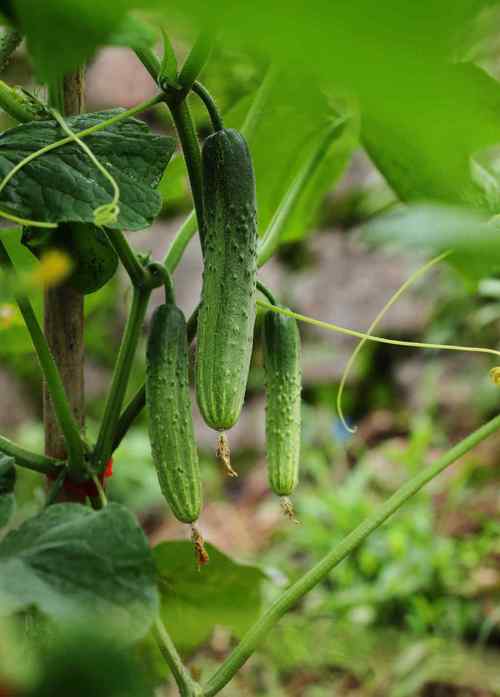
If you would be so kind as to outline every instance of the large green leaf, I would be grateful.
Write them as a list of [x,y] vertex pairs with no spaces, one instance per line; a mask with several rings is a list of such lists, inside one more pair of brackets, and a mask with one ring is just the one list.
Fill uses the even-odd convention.
[[[76,143],[72,142],[32,160],[10,180],[0,195],[0,206],[21,217],[48,222],[93,222],[95,208],[110,202],[112,196],[111,185],[96,168],[84,151]],[[170,137],[155,135],[144,122],[136,119],[126,119],[87,137],[86,143],[114,177],[120,188],[120,214],[114,227],[135,230],[149,226],[161,209],[161,198],[155,189],[175,148],[175,140]],[[27,155],[65,136],[55,121],[37,121],[10,129],[0,136],[0,176],[4,176]],[[121,110],[111,110],[70,117],[67,121],[72,130],[79,131],[97,124],[117,114]]]
[[109,0],[102,2],[95,0],[44,0],[40,3],[29,0],[13,0],[14,9],[22,29],[27,38],[28,47],[38,76],[42,81],[48,81],[57,76],[61,76],[81,65],[92,55],[98,45],[105,43],[107,39],[116,29],[131,4],[126,0]]
[[0,544],[0,614],[6,614],[33,607],[54,619],[104,620],[108,626],[114,628],[132,641],[146,633],[159,608],[154,566],[147,541],[135,518],[124,507],[111,503],[99,512],[76,504],[58,504],[50,507],[9,534]]
[[184,541],[160,543],[153,552],[160,579],[159,586],[161,598],[161,615],[175,643],[181,650],[188,651],[208,640],[216,624],[227,627],[237,636],[241,636],[258,616],[261,605],[261,585],[266,575],[258,567],[235,562],[211,545],[206,545],[211,561],[199,571],[196,565],[192,544]]
[[492,222],[488,223],[488,218],[480,212],[472,209],[434,204],[414,204],[378,217],[365,226],[366,239],[378,244],[388,244],[412,251],[418,254],[423,253],[434,255],[449,250],[453,253],[447,259],[468,278],[476,280],[500,269],[500,227],[498,223]]
[[[297,75],[277,69],[254,95],[247,96],[228,113],[225,120],[230,125],[242,129],[246,132],[256,175],[259,233],[263,235],[282,201],[323,140],[326,132],[339,115],[332,107],[327,96],[314,81],[300,80]],[[309,230],[325,194],[330,190],[343,173],[357,144],[357,119],[352,117],[340,137],[332,142],[314,173],[302,188],[281,231],[280,237],[282,241],[301,239]]]
[[404,201],[431,199],[488,208],[492,211],[499,211],[500,189],[493,175],[486,180],[482,156],[485,150],[500,142],[500,84],[474,65],[435,66],[423,84],[405,83],[397,84],[394,90],[376,94],[366,93],[362,101],[362,139],[371,158],[397,194]]
[[45,640],[43,649],[39,652],[39,665],[33,687],[29,693],[30,697],[108,697],[153,697],[153,691],[149,684],[149,678],[135,656],[133,649],[115,641],[111,642],[101,630],[101,625],[97,623],[87,627],[75,626],[66,627],[61,631],[52,634],[49,641]]

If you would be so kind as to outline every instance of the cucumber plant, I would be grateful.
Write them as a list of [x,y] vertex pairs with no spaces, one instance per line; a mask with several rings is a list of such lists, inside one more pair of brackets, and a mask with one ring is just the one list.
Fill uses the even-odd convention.
[[[278,43],[275,58],[250,104],[244,102],[225,121],[237,122],[238,129],[225,127],[213,97],[199,79],[217,39],[211,15],[180,68],[156,2],[146,0],[140,5],[158,19],[152,42],[162,32],[165,53],[160,60],[148,41],[142,20],[126,15],[126,3],[88,3],[85,13],[51,0],[35,10],[22,0],[2,4],[6,28],[0,46],[0,68],[4,67],[24,35],[37,75],[47,89],[47,101],[0,80],[0,106],[15,123],[0,136],[0,216],[16,226],[0,229],[0,265],[36,352],[46,386],[44,405],[46,452],[39,455],[0,435],[0,527],[4,528],[14,511],[15,468],[26,468],[47,477],[45,509],[0,539],[0,616],[38,613],[56,624],[63,615],[93,623],[94,613],[105,612],[110,625],[136,647],[148,632],[155,639],[182,697],[211,697],[223,689],[283,615],[429,481],[500,428],[498,415],[418,472],[311,569],[284,590],[254,622],[212,676],[198,683],[187,669],[170,634],[167,607],[178,580],[194,562],[182,555],[183,546],[150,548],[137,520],[124,506],[107,500],[105,483],[112,474],[112,454],[146,406],[152,454],[162,492],[175,519],[190,526],[200,573],[180,590],[195,589],[196,608],[214,615],[218,592],[205,604],[208,553],[194,523],[202,516],[202,479],[195,437],[189,379],[189,348],[196,338],[194,390],[205,423],[219,433],[218,454],[232,476],[226,432],[236,424],[242,411],[251,360],[257,311],[263,311],[264,356],[267,407],[266,432],[270,489],[285,500],[285,509],[291,516],[290,496],[298,484],[300,453],[301,364],[298,322],[388,345],[500,354],[493,349],[402,341],[372,335],[379,320],[410,283],[441,259],[475,255],[474,249],[439,227],[440,255],[417,271],[391,299],[365,334],[283,308],[256,275],[282,243],[309,229],[322,195],[341,173],[361,140],[403,201],[424,195],[442,202],[476,205],[486,217],[498,211],[483,208],[493,197],[477,193],[487,176],[479,166],[467,170],[476,151],[498,137],[489,120],[499,89],[484,75],[444,67],[440,41],[422,75],[415,69],[414,46],[430,46],[429,33],[443,27],[438,18],[395,25],[405,40],[393,43],[402,51],[401,67],[386,40],[386,25],[398,12],[382,13],[381,25],[374,24],[389,58],[367,62],[367,79],[352,67],[360,56],[321,67],[322,51],[311,38],[311,30],[324,31],[303,7],[300,40],[270,11],[268,31]],[[83,298],[110,282],[119,262],[128,276],[132,292],[127,321],[95,439],[85,432],[83,394]],[[429,143],[422,135],[421,121],[436,116],[418,104],[418,158],[403,135],[395,147],[383,140],[398,118],[385,94],[397,65],[413,89],[398,85],[405,105],[411,107],[428,79],[435,95],[443,85],[455,90],[447,104],[455,110],[465,94],[488,94],[479,117],[481,137],[473,138],[467,120],[449,131],[448,167],[424,156]],[[129,45],[156,83],[155,96],[131,108],[83,114],[83,64],[97,47],[108,42]],[[165,259],[157,260],[137,253],[124,231],[147,228],[159,214],[163,203],[157,189],[178,143],[187,169],[194,209],[175,237]],[[46,251],[60,250],[72,261],[71,275],[45,288],[44,330],[33,304],[23,267],[17,272],[24,245],[39,259],[50,259]],[[204,264],[200,304],[188,320],[174,302],[173,274],[197,230]],[[144,383],[125,404],[130,375],[153,289],[165,287],[165,301],[154,313],[149,326]],[[167,109],[177,138],[154,134],[137,115],[152,109]],[[238,41],[254,26],[243,3],[227,15],[227,41]],[[231,591],[237,565],[209,547],[212,564],[220,564],[225,573],[214,572],[213,586]],[[60,685],[46,674],[39,684],[14,686],[16,695],[59,694]],[[203,102],[211,127],[200,148],[201,131],[188,106],[192,95]],[[296,49],[310,48],[311,74],[307,78],[299,68]],[[292,82],[299,102],[279,101],[280,89]],[[351,26],[350,3],[341,8],[335,26]],[[357,50],[366,51],[367,26],[352,38]],[[451,15],[468,22],[470,10],[455,1]],[[330,101],[317,91],[317,77],[336,93]],[[346,42],[344,32],[331,52],[337,59]],[[189,2],[179,13],[195,24]],[[338,65],[346,66],[347,86],[338,74]],[[53,47],[51,33],[56,24],[61,30]],[[485,235],[482,218],[472,229]],[[499,368],[492,368],[492,380],[499,384]],[[263,136],[271,123],[273,142]],[[261,572],[252,569],[254,583]]]

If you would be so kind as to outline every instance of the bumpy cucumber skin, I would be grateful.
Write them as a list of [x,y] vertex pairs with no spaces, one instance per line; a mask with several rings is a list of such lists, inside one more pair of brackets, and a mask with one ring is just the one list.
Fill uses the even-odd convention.
[[273,492],[281,496],[290,496],[297,485],[299,472],[301,429],[301,381],[300,336],[296,320],[269,311],[264,320],[264,361],[266,385],[266,442],[269,484]]
[[198,406],[205,421],[213,429],[221,431],[231,428],[238,420],[243,405],[251,357],[255,316],[257,230],[256,221],[255,179],[249,150],[243,136],[233,129],[223,129],[208,137],[204,144],[202,154],[204,186],[205,242],[202,297],[198,320],[196,363],[196,390]]
[[200,472],[193,425],[188,373],[188,349],[185,318],[181,310],[173,304],[159,306],[153,315],[147,348],[146,401],[148,409],[149,433],[153,458],[162,492],[176,518],[183,523],[192,523],[199,517],[202,501]]

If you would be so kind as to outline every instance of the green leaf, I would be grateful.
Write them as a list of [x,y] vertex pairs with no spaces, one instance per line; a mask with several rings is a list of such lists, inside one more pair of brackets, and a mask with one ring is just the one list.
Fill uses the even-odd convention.
[[447,250],[452,250],[452,254],[446,259],[465,276],[473,280],[479,279],[500,269],[500,227],[498,223],[488,221],[487,216],[478,211],[461,207],[457,207],[434,204],[415,204],[407,207],[402,207],[388,214],[377,217],[364,228],[366,238],[377,244],[390,244],[419,253],[426,253],[436,255]]
[[159,586],[161,598],[161,616],[176,645],[183,651],[188,651],[201,644],[209,638],[215,626],[220,625],[227,627],[237,636],[241,636],[258,617],[261,605],[261,585],[266,575],[258,567],[235,562],[211,545],[206,545],[211,561],[199,571],[194,556],[193,545],[187,541],[163,542],[153,549],[153,553],[160,579]]
[[153,46],[157,38],[157,32],[151,25],[132,15],[127,15],[106,42],[110,45],[117,46],[124,46],[134,49],[149,48]]
[[[227,124],[245,130],[248,125],[248,116],[254,108],[253,103],[258,102],[258,111],[251,116],[252,125],[248,128],[248,141],[253,161],[256,177],[259,232],[263,235],[284,198],[294,186],[296,179],[312,158],[323,140],[328,129],[338,117],[337,112],[315,82],[302,79],[297,74],[276,70],[253,96],[253,100],[246,97],[232,109],[225,118]],[[280,234],[281,241],[298,240],[309,232],[325,195],[339,179],[345,170],[357,145],[358,119],[352,118],[340,137],[334,140],[295,201]]]
[[[95,167],[83,150],[76,143],[72,142],[34,159],[16,174],[1,193],[0,207],[22,217],[47,222],[94,222],[94,209],[111,201],[112,193],[110,184]],[[114,177],[120,188],[120,214],[117,223],[112,227],[136,230],[149,226],[161,209],[161,198],[155,189],[175,148],[175,139],[168,137],[155,135],[143,121],[129,118],[87,137],[84,141]],[[27,155],[65,136],[55,121],[37,121],[8,130],[0,136],[0,176],[4,176]],[[69,117],[67,121],[72,130],[77,132],[97,124],[122,112],[117,109]]]
[[9,534],[0,544],[0,614],[9,614],[32,606],[55,620],[104,620],[107,625],[133,641],[146,633],[158,610],[158,599],[154,566],[146,538],[134,517],[123,507],[113,503],[98,511],[75,504],[58,504],[50,507]]
[[148,684],[148,679],[132,648],[124,647],[115,641],[110,643],[108,636],[99,631],[102,627],[98,624],[90,627],[70,626],[52,634],[49,639],[45,638],[43,649],[40,653],[40,666],[29,697],[116,697],[153,697],[153,690]]
[[476,66],[463,64],[454,66],[435,66],[423,84],[416,85],[410,80],[406,83],[397,84],[392,94],[366,94],[362,101],[362,140],[371,158],[402,201],[435,200],[456,204],[463,204],[486,208],[493,212],[499,211],[500,189],[494,175],[486,184],[481,160],[483,152],[500,141],[500,84]]
[[16,478],[15,463],[13,458],[0,452],[0,528],[4,527],[9,521],[15,510],[15,498],[12,492],[14,488]]
[[30,0],[14,0],[15,14],[27,39],[28,48],[40,81],[48,81],[66,74],[84,63],[94,52],[97,47],[107,41],[125,15],[130,4],[127,0],[110,0],[103,2],[92,0],[45,0],[41,3]]
[[[30,336],[25,326],[21,316],[19,316],[17,321],[10,326],[2,328],[0,332],[1,337],[0,344],[0,356],[6,356],[19,357],[23,354],[30,353],[34,351]],[[33,255],[20,243],[22,228],[1,228],[0,237],[8,252],[17,270],[28,274],[35,271],[37,262]],[[15,308],[11,285],[7,282],[4,274],[0,273],[0,304],[5,303]],[[31,299],[36,312],[40,319],[42,305],[41,293],[35,293]]]

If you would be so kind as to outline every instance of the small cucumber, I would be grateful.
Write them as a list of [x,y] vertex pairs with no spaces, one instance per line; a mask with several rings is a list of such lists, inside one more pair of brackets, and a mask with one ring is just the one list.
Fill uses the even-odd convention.
[[301,416],[301,377],[300,354],[300,336],[296,320],[269,311],[264,318],[264,362],[266,385],[266,441],[269,483],[273,492],[280,496],[289,496],[297,486],[300,454]]
[[176,518],[183,523],[193,523],[199,516],[201,508],[201,483],[198,458],[194,433],[188,375],[188,348],[185,316],[173,302],[159,306],[153,315],[147,347],[146,402],[148,408],[149,432],[153,458],[162,492]]
[[61,224],[55,231],[40,230],[35,228],[24,228],[22,241],[38,259],[42,252],[51,248],[60,249],[71,257],[74,264],[74,269],[67,281],[70,286],[84,294],[90,294],[97,291],[111,279],[117,270],[118,258],[116,253],[103,230],[93,225],[84,223]]
[[249,150],[243,136],[233,129],[222,129],[209,136],[203,145],[202,156],[204,188],[205,241],[203,283],[197,333],[196,368],[196,391],[199,408],[206,423],[215,430],[222,431],[230,428],[237,422],[243,405],[250,363],[255,319],[256,257],[257,240],[255,198],[255,179]]

